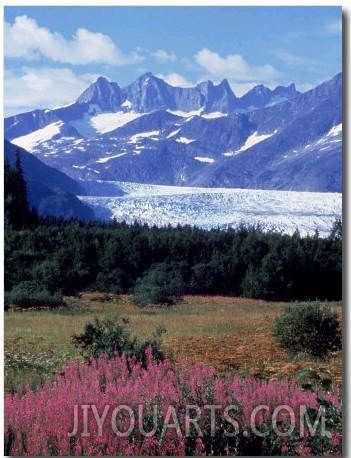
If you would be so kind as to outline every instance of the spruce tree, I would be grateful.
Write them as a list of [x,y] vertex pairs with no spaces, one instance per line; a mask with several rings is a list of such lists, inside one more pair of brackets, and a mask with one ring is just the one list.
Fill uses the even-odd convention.
[[28,204],[27,195],[27,185],[24,176],[19,149],[17,147],[14,166],[13,168],[8,159],[5,157],[4,172],[4,216],[5,228],[17,230],[33,226],[37,217],[36,210],[31,211]]

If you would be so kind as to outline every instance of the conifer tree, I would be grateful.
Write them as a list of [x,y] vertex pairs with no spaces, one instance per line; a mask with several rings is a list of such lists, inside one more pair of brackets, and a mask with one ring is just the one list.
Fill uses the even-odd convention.
[[27,185],[24,176],[19,149],[17,147],[14,166],[13,168],[8,159],[5,157],[4,172],[4,216],[5,228],[17,230],[24,228],[33,226],[37,217],[36,210],[31,211],[28,204],[27,195]]

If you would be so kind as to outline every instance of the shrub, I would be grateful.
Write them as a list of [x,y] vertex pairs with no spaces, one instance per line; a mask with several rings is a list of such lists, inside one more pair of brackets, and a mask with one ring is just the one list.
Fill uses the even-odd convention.
[[38,286],[34,282],[28,281],[24,281],[13,288],[12,291],[6,294],[6,299],[5,303],[8,307],[11,305],[22,308],[36,308],[47,307],[54,308],[66,305],[65,304],[63,297],[60,293],[51,293],[45,289],[38,289]]
[[175,303],[181,299],[185,289],[185,286],[179,270],[171,265],[163,263],[155,264],[146,272],[142,278],[137,279],[134,291],[134,301],[137,306],[142,307],[153,304],[158,305],[164,304],[171,305]]
[[161,335],[166,331],[163,327],[158,326],[150,340],[140,341],[136,337],[132,337],[130,331],[126,326],[129,322],[127,318],[122,318],[122,324],[117,324],[117,319],[107,318],[101,320],[95,317],[95,321],[87,323],[82,334],[76,334],[72,337],[72,341],[75,346],[81,349],[84,354],[87,358],[97,358],[101,355],[104,354],[111,358],[117,355],[120,356],[123,354],[129,357],[135,357],[137,361],[146,364],[146,352],[147,348],[151,347],[155,359],[161,361],[165,358],[162,349]]
[[190,289],[191,294],[199,294],[203,295],[212,294],[221,294],[223,291],[223,284],[225,280],[225,273],[223,268],[221,264],[215,260],[213,260],[207,263],[198,263],[193,266],[191,270],[191,274]]
[[327,392],[330,392],[333,382],[333,373],[328,369],[320,368],[318,372],[314,370],[310,367],[300,370],[295,376],[295,378],[305,391],[306,390],[317,391],[320,387]]
[[98,291],[103,291],[111,293],[120,294],[124,292],[128,289],[129,285],[129,280],[128,282],[127,274],[121,269],[114,269],[107,272],[99,272],[96,278],[96,283],[92,286]]
[[341,349],[341,331],[337,313],[332,311],[329,306],[323,306],[319,304],[306,303],[299,305],[291,305],[287,307],[282,316],[278,317],[273,328],[273,334],[280,344],[291,353],[296,353],[303,352],[316,357],[325,357],[329,352]]

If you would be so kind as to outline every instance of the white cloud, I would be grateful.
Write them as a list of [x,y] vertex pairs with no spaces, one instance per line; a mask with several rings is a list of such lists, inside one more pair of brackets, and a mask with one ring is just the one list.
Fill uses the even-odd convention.
[[294,55],[288,51],[283,49],[276,49],[271,51],[272,56],[273,55],[289,66],[293,66],[309,64],[316,64],[317,61],[314,59],[312,59],[295,55]]
[[295,55],[284,49],[275,49],[271,50],[271,54],[282,61],[286,66],[294,68],[298,67],[302,67],[314,73],[319,73],[322,69],[326,68],[326,62],[325,57],[319,60],[315,58],[299,56]]
[[14,74],[10,72],[5,72],[4,79],[4,115],[7,116],[33,110],[37,108],[52,108],[74,102],[83,91],[92,83],[96,80],[99,75],[91,74],[76,75],[69,68],[45,68],[35,69],[23,68],[21,74]]
[[174,62],[178,59],[174,53],[167,53],[167,51],[163,50],[157,50],[157,51],[152,53],[152,56],[158,61],[162,63]]
[[334,34],[341,34],[342,32],[342,19],[338,20],[337,20],[330,23],[326,26],[326,32]]
[[101,33],[95,33],[80,27],[68,41],[60,34],[39,26],[35,20],[24,15],[22,16],[17,16],[13,24],[7,23],[4,24],[4,56],[29,60],[33,60],[43,57],[50,59],[55,62],[65,63],[75,65],[81,65],[95,63],[111,65],[125,65],[142,61],[143,57],[136,52],[126,55],[122,52],[108,36]]
[[195,85],[194,84],[188,81],[181,75],[177,73],[170,73],[165,75],[159,72],[156,76],[162,79],[172,86],[177,87],[192,87]]
[[210,76],[218,79],[219,78],[235,79],[237,81],[253,81],[260,80],[261,82],[265,82],[273,80],[281,74],[270,64],[258,65],[249,65],[240,54],[231,54],[225,57],[221,57],[218,53],[205,48],[194,55],[195,62],[207,71]]

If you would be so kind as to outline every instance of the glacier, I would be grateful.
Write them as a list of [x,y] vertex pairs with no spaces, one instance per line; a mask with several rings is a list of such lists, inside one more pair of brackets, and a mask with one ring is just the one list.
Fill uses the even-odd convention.
[[[99,186],[99,195],[78,196],[80,200],[94,210],[97,217],[108,219],[112,218],[129,223],[138,222],[152,226],[167,226],[188,225],[195,226],[205,229],[224,229],[238,227],[241,223],[248,226],[259,225],[264,231],[275,231],[292,235],[297,229],[301,236],[313,235],[318,231],[320,237],[328,237],[336,219],[342,219],[342,193],[300,192],[294,191],[241,189],[229,188],[206,188],[167,186],[113,181],[98,181],[89,183],[90,195],[94,190],[94,185]],[[106,196],[101,195],[101,189],[106,186]],[[114,188],[118,194],[124,194],[116,197],[113,193]]]

